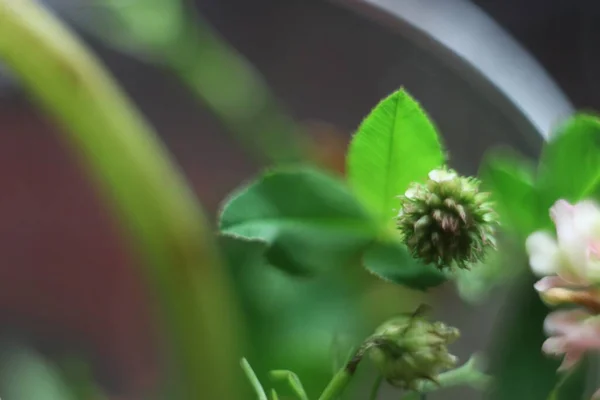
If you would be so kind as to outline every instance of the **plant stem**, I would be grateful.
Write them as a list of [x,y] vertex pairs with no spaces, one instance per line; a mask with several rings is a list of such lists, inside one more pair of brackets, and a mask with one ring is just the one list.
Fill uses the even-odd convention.
[[201,99],[222,122],[235,137],[258,161],[272,163],[299,162],[306,158],[307,144],[295,122],[282,108],[261,77],[252,66],[220,37],[203,18],[197,16],[183,21],[184,28],[176,40],[156,50],[162,56],[166,63],[192,91],[197,97]]
[[377,398],[380,387],[383,380],[383,376],[379,374],[378,374],[375,380],[370,393],[369,400],[376,400]]
[[319,400],[334,400],[338,398],[342,393],[349,383],[353,375],[344,367],[337,372],[327,386],[319,398]]
[[369,349],[376,345],[376,343],[372,341],[367,341],[361,345],[345,366],[338,371],[334,376],[319,398],[319,400],[334,400],[340,396],[349,383],[363,357]]
[[290,371],[286,370],[274,370],[270,371],[270,375],[273,379],[278,380],[285,380],[288,384],[291,389],[295,394],[299,400],[308,400],[308,397],[304,388],[300,380],[296,374]]
[[234,336],[238,331],[235,323],[236,317],[224,272],[220,267],[212,236],[194,196],[151,128],[99,63],[61,22],[34,0],[0,0],[0,57],[36,101],[60,123],[65,141],[76,153],[116,212],[142,258],[142,270],[158,301],[164,326],[168,331],[175,370],[170,383],[175,392],[169,394],[168,398],[187,399],[238,399],[235,378],[236,353]]

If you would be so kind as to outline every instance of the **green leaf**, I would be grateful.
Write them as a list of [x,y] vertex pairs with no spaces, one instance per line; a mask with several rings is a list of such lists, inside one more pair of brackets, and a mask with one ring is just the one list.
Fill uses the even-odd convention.
[[426,265],[413,258],[405,246],[399,242],[391,240],[381,240],[372,244],[365,252],[363,258],[363,262],[366,269],[372,273],[383,279],[397,284],[401,284],[415,289],[424,290],[430,287],[436,286],[446,281],[446,275],[432,265]]
[[535,173],[534,166],[527,160],[511,152],[503,151],[498,151],[487,154],[480,169],[480,175],[484,189],[492,193],[496,210],[499,214],[502,222],[503,228],[521,235],[525,236],[535,230],[540,224],[539,198],[535,182]]
[[575,368],[564,374],[548,398],[548,400],[575,400],[587,398],[585,394],[588,366],[589,368],[589,357],[584,357]]
[[[547,357],[541,352],[542,344],[546,338],[543,331],[543,323],[548,311],[547,307],[542,303],[533,287],[534,282],[533,277],[527,275],[509,296],[510,301],[505,305],[503,317],[498,320],[497,325],[495,343],[491,357],[491,369],[490,373],[494,378],[493,387],[487,399],[492,400],[539,399],[546,399],[551,392],[557,380],[557,369],[560,362],[556,359]],[[572,400],[581,398],[573,396]]]
[[543,208],[547,209],[557,200],[562,198],[574,203],[586,197],[598,195],[600,187],[600,120],[594,115],[578,114],[568,120],[557,130],[556,134],[543,150],[540,160],[539,182],[543,203]]
[[403,194],[411,182],[424,180],[430,170],[437,168],[445,162],[445,157],[435,128],[417,102],[405,91],[402,89],[395,92],[378,104],[366,118],[360,126],[350,145],[347,161],[348,178],[351,186],[362,201],[383,221],[391,219],[397,212],[398,203],[396,197]]
[[[299,279],[268,264],[264,258],[265,242],[244,240],[220,235],[219,240],[228,264],[237,299],[244,318],[245,345],[242,354],[253,361],[252,367],[261,382],[268,382],[269,372],[275,366],[282,366],[297,373],[302,379],[304,387],[310,398],[316,398],[331,377],[330,363],[332,338],[339,335],[343,341],[345,349],[360,344],[372,330],[368,317],[361,309],[361,298],[355,294],[365,289],[369,282],[364,279],[364,273],[357,264],[346,270],[338,270],[309,279]],[[276,387],[282,397],[285,388]]]
[[265,255],[268,262],[273,265],[295,274],[309,274],[343,265],[353,259],[376,235],[377,227],[362,207],[339,180],[315,169],[298,167],[281,169],[268,173],[233,195],[223,209],[220,222],[220,228],[223,234],[240,238],[263,241],[268,247]]

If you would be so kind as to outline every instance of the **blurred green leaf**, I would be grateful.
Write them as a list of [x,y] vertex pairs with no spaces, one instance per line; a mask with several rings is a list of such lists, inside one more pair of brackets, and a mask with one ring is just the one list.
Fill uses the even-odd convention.
[[268,262],[273,265],[295,274],[308,274],[341,266],[355,258],[360,250],[376,235],[376,228],[373,222],[342,183],[333,177],[314,169],[301,167],[281,169],[266,174],[246,187],[232,195],[223,209],[220,221],[220,228],[223,234],[244,239],[263,241],[268,247],[265,255]]
[[68,387],[72,397],[75,399],[98,400],[106,397],[94,380],[92,365],[89,361],[77,355],[70,355],[60,360],[58,364],[63,380]]
[[471,270],[459,270],[454,272],[455,280],[459,294],[464,301],[475,304],[485,300],[490,294],[494,287],[507,284],[527,270],[527,266],[523,261],[526,257],[522,240],[515,235],[498,234],[497,239],[500,251],[490,251],[485,261],[472,266]]
[[364,120],[352,140],[347,157],[348,180],[360,199],[364,201],[382,221],[388,222],[397,212],[398,203],[396,197],[404,193],[411,182],[425,180],[429,171],[445,163],[445,158],[436,129],[418,104],[405,90],[401,89],[395,92],[379,103]]
[[555,135],[543,150],[540,160],[539,175],[539,185],[542,198],[542,208],[547,210],[556,200],[562,198],[574,203],[586,197],[598,195],[600,188],[600,120],[594,115],[579,114],[567,120],[557,131]]
[[563,375],[548,398],[548,400],[582,400],[587,397],[585,391],[587,380],[587,373],[589,365],[589,357],[584,357],[574,368]]
[[180,0],[106,0],[82,9],[78,7],[76,21],[80,26],[119,51],[134,55],[169,69],[214,113],[241,144],[260,162],[277,163],[297,162],[310,157],[308,143],[293,119],[282,106],[258,71],[234,48],[187,2]]
[[407,249],[401,242],[390,240],[380,240],[372,244],[365,252],[363,258],[363,262],[366,269],[377,276],[383,279],[397,284],[401,284],[415,289],[424,290],[430,287],[439,285],[447,280],[446,275],[433,265],[426,265],[421,263],[412,257]]
[[556,370],[559,364],[558,360],[549,358],[543,354],[541,350],[543,342],[546,338],[543,331],[543,323],[548,310],[539,298],[538,293],[533,289],[534,279],[529,275],[523,278],[509,295],[509,299],[503,310],[504,314],[497,320],[495,332],[495,343],[491,355],[491,368],[490,373],[495,379],[487,400],[546,399],[553,389],[557,380]]
[[174,0],[101,0],[83,10],[80,7],[77,11],[79,17],[84,19],[83,27],[118,49],[139,54],[147,54],[158,48],[169,45],[178,39],[182,35],[186,15],[180,1]]
[[492,193],[495,207],[501,218],[503,229],[525,236],[535,230],[539,225],[539,199],[535,181],[535,169],[531,162],[511,152],[505,150],[488,153],[482,163],[480,174],[484,189]]
[[30,349],[18,345],[3,348],[0,354],[0,392],[3,399],[18,400],[76,400],[67,384],[63,381],[59,369],[53,366],[38,354]]
[[[354,264],[350,270],[331,270],[310,279],[300,279],[268,264],[264,256],[265,242],[251,241],[221,235],[220,240],[236,289],[236,294],[245,320],[248,336],[243,355],[253,360],[253,368],[262,382],[268,382],[270,370],[277,366],[283,366],[301,376],[304,387],[310,398],[317,396],[330,378],[331,344],[334,337],[342,338],[345,348],[359,344],[372,328],[366,326],[368,319],[362,312],[361,304],[362,298],[356,295],[366,284],[363,271]],[[283,388],[277,388],[278,393],[283,393]]]

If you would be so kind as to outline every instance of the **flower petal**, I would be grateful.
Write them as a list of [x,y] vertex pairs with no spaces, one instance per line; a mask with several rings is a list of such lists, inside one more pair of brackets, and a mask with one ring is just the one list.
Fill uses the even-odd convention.
[[453,172],[442,169],[437,169],[429,172],[428,177],[432,180],[437,182],[441,182],[451,180],[457,177],[457,174]]
[[544,323],[544,331],[549,335],[567,335],[579,329],[580,329],[582,323],[590,314],[580,309],[574,309],[572,310],[561,310],[552,312],[546,316]]
[[586,200],[576,204],[574,207],[573,216],[573,222],[576,229],[583,235],[591,238],[600,236],[600,206],[595,202],[590,200]]
[[556,288],[560,288],[571,287],[570,283],[558,276],[546,276],[537,281],[534,285],[535,290],[539,292],[545,292],[551,289]]
[[556,228],[558,242],[563,246],[569,248],[581,240],[581,232],[576,229],[575,218],[574,214],[575,214],[576,207],[564,200],[559,200],[550,208],[550,215],[555,224]]
[[[588,249],[588,245],[590,238],[595,226],[600,226],[600,210],[592,201],[586,201],[573,205],[564,200],[558,200],[552,207],[550,211],[551,216],[556,226],[557,237],[560,249],[568,261],[564,266],[563,270],[566,279],[577,281],[581,281],[585,280]],[[569,275],[568,279],[565,275]]]
[[552,236],[546,232],[538,231],[530,235],[525,242],[527,252],[529,255],[529,260],[532,271],[539,276],[543,276],[555,274],[559,271],[561,260],[558,244]]
[[583,355],[583,351],[568,351],[565,355],[562,362],[557,371],[561,372],[564,371],[568,370],[574,367],[581,359]]
[[550,355],[556,356],[564,354],[566,351],[566,345],[567,345],[566,341],[563,337],[557,336],[559,337],[551,337],[545,340],[542,346],[542,350],[545,354]]
[[575,207],[567,201],[563,199],[558,199],[550,209],[550,216],[552,220],[556,223],[558,219],[567,218],[571,218]]
[[417,195],[419,191],[417,187],[411,187],[407,189],[404,195],[404,196],[409,199],[413,199],[418,196]]

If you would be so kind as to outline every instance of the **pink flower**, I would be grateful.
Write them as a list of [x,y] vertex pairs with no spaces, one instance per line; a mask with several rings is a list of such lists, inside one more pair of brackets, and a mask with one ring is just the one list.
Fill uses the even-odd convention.
[[[542,351],[547,354],[564,357],[558,371],[568,370],[578,363],[586,352],[600,350],[600,292],[598,288],[600,281],[600,207],[592,201],[585,201],[572,205],[564,200],[558,200],[549,211],[556,228],[556,239],[548,233],[540,231],[532,234],[527,238],[526,246],[532,271],[542,277],[534,286],[546,304],[555,305],[567,303],[584,307],[565,311],[554,311],[547,316],[544,323],[544,329],[549,337],[543,344]],[[600,389],[593,398],[600,398]]]
[[541,231],[535,232],[527,238],[526,246],[532,271],[539,276],[557,275],[569,284],[587,285],[596,283],[600,283],[600,208],[595,202],[585,201],[572,205],[564,200],[558,200],[550,210],[550,215],[556,227],[556,239],[548,233]]
[[543,352],[550,355],[559,356],[563,356],[563,361],[558,371],[563,371],[572,368],[581,358],[586,351],[596,351],[600,349],[600,319],[580,309],[560,311],[554,311],[547,316],[544,323],[544,329],[550,337],[545,341],[542,347]]

